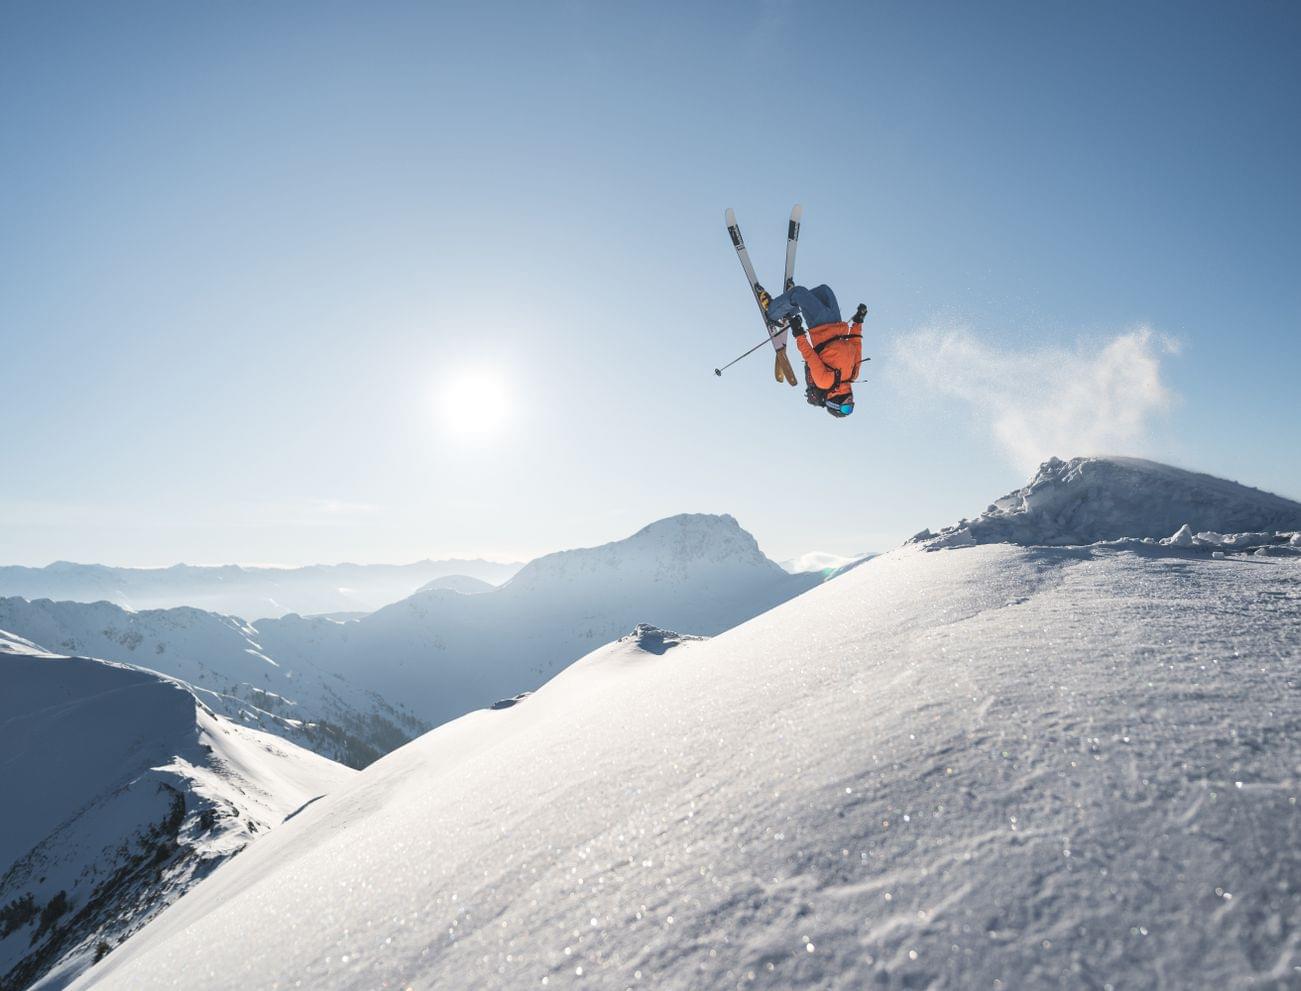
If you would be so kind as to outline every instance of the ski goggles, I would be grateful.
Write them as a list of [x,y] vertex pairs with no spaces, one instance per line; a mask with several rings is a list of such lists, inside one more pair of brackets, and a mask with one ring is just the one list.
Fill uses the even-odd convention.
[[853,401],[840,402],[826,401],[824,405],[828,412],[835,416],[842,417],[850,415],[853,411],[854,407]]

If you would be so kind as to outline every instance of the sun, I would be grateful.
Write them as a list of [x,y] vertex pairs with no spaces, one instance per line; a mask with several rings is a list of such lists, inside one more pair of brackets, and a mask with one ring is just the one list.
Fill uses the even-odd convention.
[[455,440],[483,442],[501,434],[509,418],[510,407],[503,384],[498,377],[471,370],[464,370],[439,382],[435,389],[436,412],[440,427]]

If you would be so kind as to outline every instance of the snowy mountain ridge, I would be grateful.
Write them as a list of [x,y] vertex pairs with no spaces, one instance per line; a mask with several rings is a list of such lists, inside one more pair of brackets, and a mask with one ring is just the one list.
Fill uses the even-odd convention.
[[229,722],[202,705],[182,683],[129,666],[50,654],[13,635],[0,634],[0,785],[8,809],[0,819],[0,989],[60,988],[256,836],[280,824],[294,810],[345,782],[353,771],[273,737]]
[[978,518],[961,521],[934,534],[926,529],[911,539],[932,549],[992,543],[1053,546],[1082,545],[1127,538],[1156,540],[1170,538],[1187,526],[1191,533],[1276,533],[1284,535],[1270,543],[1286,544],[1291,533],[1301,530],[1301,503],[1216,477],[1137,458],[1091,457],[1063,461],[1054,457],[1043,464],[1030,484],[995,501]]
[[333,674],[323,672],[306,656],[284,665],[264,652],[254,627],[239,619],[189,607],[133,612],[107,602],[85,603],[0,598],[0,630],[7,630],[56,653],[90,656],[138,666],[187,683],[211,709],[233,720],[271,732],[332,759],[359,768],[429,728],[410,712]]

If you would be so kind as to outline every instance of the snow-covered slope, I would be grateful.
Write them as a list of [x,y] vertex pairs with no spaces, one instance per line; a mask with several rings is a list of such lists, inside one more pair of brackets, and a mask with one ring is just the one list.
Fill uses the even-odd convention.
[[694,634],[712,635],[728,629],[820,583],[822,575],[789,575],[762,554],[754,540],[731,516],[685,515],[658,521],[626,539],[599,547],[549,554],[530,563],[500,590],[464,596],[445,589],[422,592],[353,623],[340,624],[291,616],[255,624],[262,649],[284,664],[310,662],[390,699],[398,699],[433,725],[537,686],[566,665],[644,621]]
[[149,569],[58,562],[42,568],[0,566],[0,595],[87,602],[106,601],[134,610],[190,606],[251,619],[295,613],[306,615],[374,610],[406,597],[430,581],[444,576],[465,575],[496,585],[509,579],[520,566],[479,560],[422,561],[407,565],[319,565],[296,568],[239,567],[235,565],[200,567],[186,565]]
[[936,534],[924,531],[913,538],[934,547],[1006,542],[1021,544],[1074,545],[1123,538],[1167,538],[1186,525],[1192,532],[1211,531],[1221,533],[1301,531],[1301,503],[1229,481],[1138,458],[1092,457],[1064,461],[1054,458],[1043,464],[1030,484],[996,501],[974,520],[965,520]]
[[306,803],[343,784],[355,772],[274,737],[230,723],[201,705],[184,686],[149,672],[95,660],[54,656],[13,635],[0,634],[0,791],[5,807],[0,819],[0,988],[22,991],[44,976],[39,988],[61,988],[98,955],[118,944],[215,866]]
[[[222,870],[95,969],[81,986],[104,991],[270,987],[918,988],[1293,987],[1301,980],[1301,822],[1296,807],[1301,756],[1301,573],[1295,557],[1223,557],[1171,546],[1030,547],[1001,544],[934,553],[913,545],[883,556],[711,640],[675,643],[674,637],[640,635],[597,651],[512,708],[470,713],[387,756]],[[1210,516],[1197,525],[1225,529],[1225,518]]]
[[130,612],[108,602],[84,603],[0,598],[0,627],[58,653],[87,655],[143,667],[182,680],[195,689],[207,705],[223,715],[273,733],[350,766],[361,767],[429,728],[409,711],[314,665],[309,656],[297,656],[291,664],[280,663],[261,648],[255,629],[239,619],[190,608]]

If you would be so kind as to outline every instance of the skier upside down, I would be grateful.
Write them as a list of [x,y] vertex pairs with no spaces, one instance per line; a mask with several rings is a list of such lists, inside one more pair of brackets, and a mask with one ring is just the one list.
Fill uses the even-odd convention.
[[766,310],[767,319],[774,324],[788,322],[805,363],[806,400],[812,405],[821,406],[831,415],[840,418],[850,415],[854,408],[852,385],[857,378],[862,360],[862,323],[867,311],[865,304],[859,304],[850,323],[842,322],[839,306],[830,287],[824,284],[811,289],[796,285],[770,301]]
[[[805,360],[806,399],[811,405],[824,407],[830,415],[840,418],[850,415],[854,408],[853,386],[864,359],[862,352],[862,324],[868,308],[860,302],[849,324],[843,322],[834,292],[825,284],[810,289],[795,284],[794,265],[802,218],[802,208],[798,203],[791,211],[787,232],[786,260],[782,295],[772,298],[758,281],[733,210],[725,212],[728,233],[761,313],[775,354],[775,378],[794,387],[798,382],[786,354],[787,331],[795,334],[797,347]],[[717,375],[761,346],[757,346],[716,371]]]

